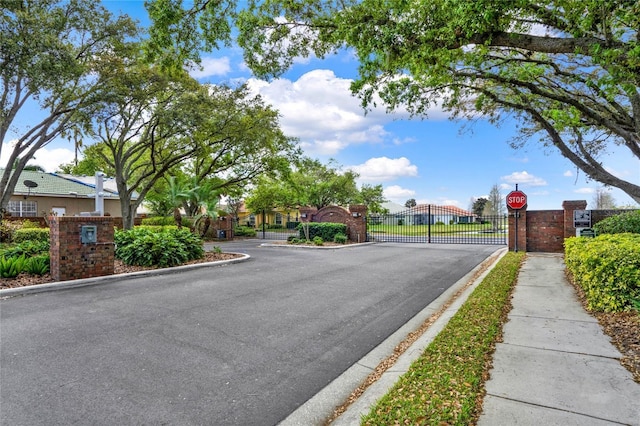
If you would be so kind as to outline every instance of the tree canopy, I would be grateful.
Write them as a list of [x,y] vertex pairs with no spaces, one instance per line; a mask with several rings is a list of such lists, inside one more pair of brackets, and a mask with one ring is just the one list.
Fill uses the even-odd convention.
[[[105,82],[95,76],[114,58],[130,50],[132,45],[129,40],[138,33],[138,29],[132,20],[127,17],[115,17],[99,4],[98,0],[70,0],[62,2],[54,0],[34,0],[30,1],[3,1],[0,25],[0,153],[5,143],[11,142],[12,150],[8,160],[9,165],[0,176],[0,208],[6,207],[21,173],[27,163],[40,148],[75,127],[85,125],[98,97],[97,89]],[[42,112],[33,113],[34,107]]]
[[[516,148],[532,141],[553,147],[593,179],[622,190],[640,203],[640,185],[613,174],[602,165],[602,158],[610,149],[619,148],[640,160],[640,2],[627,0],[539,1],[517,0],[432,0],[428,2],[410,2],[367,0],[303,0],[292,2],[272,0],[249,0],[244,10],[230,12],[239,30],[238,41],[244,49],[246,62],[257,75],[265,77],[277,76],[290,67],[296,57],[315,55],[321,57],[346,47],[353,48],[360,62],[358,77],[351,89],[360,96],[366,108],[380,99],[391,109],[402,106],[419,116],[425,116],[430,108],[437,107],[450,111],[453,117],[485,118],[497,124],[511,117],[519,124],[519,136],[511,142]],[[188,13],[171,13],[182,0],[151,0],[150,5],[163,6],[153,10],[154,30],[165,35],[193,25],[196,19],[206,19],[207,13],[200,12],[219,4],[209,0],[196,0]],[[186,57],[191,45],[183,41],[174,46]],[[191,33],[194,37],[207,37],[203,31]]]
[[315,159],[304,157],[294,165],[290,171],[271,177],[263,176],[251,191],[246,201],[250,210],[254,211],[271,210],[277,208],[288,210],[301,206],[311,206],[319,209],[331,205],[347,206],[351,204],[365,204],[370,211],[379,212],[383,210],[382,204],[386,202],[381,185],[363,185],[359,190],[356,184],[357,174],[352,171],[342,171],[335,161],[329,161],[326,165]]

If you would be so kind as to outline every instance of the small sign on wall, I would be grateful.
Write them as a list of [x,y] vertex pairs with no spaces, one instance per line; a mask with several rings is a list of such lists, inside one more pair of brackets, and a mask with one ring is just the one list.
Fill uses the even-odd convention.
[[591,210],[574,210],[574,228],[591,228]]

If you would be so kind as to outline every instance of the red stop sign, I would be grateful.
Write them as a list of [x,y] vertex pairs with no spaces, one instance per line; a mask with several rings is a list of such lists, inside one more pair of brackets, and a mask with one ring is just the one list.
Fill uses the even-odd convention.
[[514,210],[518,210],[523,208],[527,203],[527,198],[526,194],[521,191],[517,190],[509,193],[506,198],[506,203],[508,207]]

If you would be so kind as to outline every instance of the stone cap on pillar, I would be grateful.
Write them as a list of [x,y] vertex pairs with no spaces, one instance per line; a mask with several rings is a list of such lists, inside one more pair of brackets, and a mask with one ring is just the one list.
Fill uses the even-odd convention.
[[562,206],[564,210],[585,210],[587,205],[587,201],[585,200],[567,200],[563,201]]

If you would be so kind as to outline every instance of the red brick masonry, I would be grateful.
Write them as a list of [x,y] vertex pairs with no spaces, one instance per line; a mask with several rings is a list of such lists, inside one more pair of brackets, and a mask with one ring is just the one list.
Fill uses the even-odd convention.
[[[110,217],[85,217],[49,216],[50,226],[50,237],[51,275],[54,280],[60,281],[108,275],[112,275],[114,271],[115,248],[114,241],[114,220]],[[97,226],[97,243],[81,243],[81,232],[82,226]]]

